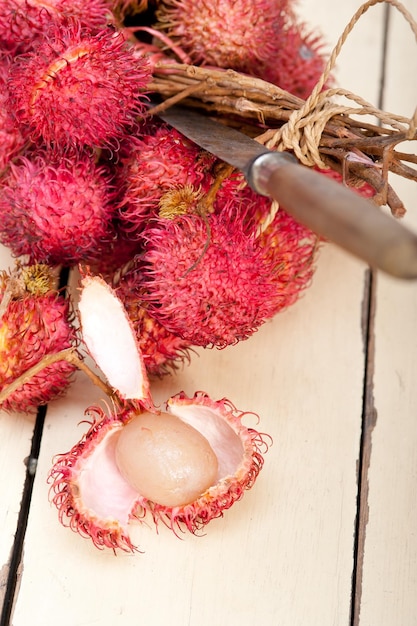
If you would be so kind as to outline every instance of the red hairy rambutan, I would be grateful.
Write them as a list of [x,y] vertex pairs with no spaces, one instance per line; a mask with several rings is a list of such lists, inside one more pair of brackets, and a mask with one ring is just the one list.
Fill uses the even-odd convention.
[[143,92],[150,75],[146,60],[140,61],[122,33],[109,28],[93,34],[74,21],[68,21],[60,25],[52,24],[32,51],[15,59],[11,67],[9,82],[9,107],[14,113],[19,123],[26,127],[33,140],[42,140],[49,146],[62,151],[82,146],[118,148],[120,139],[126,135],[128,127],[135,126],[137,116],[144,112]]
[[[11,274],[4,272],[0,273],[0,392],[4,391],[30,368],[40,362],[43,357],[54,354],[77,345],[76,332],[73,326],[68,300],[58,293],[53,285],[54,277],[51,269],[45,265],[19,266],[17,271]],[[63,394],[70,384],[75,367],[63,359],[46,367],[36,374],[32,376],[8,396],[1,404],[1,408],[7,411],[30,412],[36,411],[36,407],[47,403]]]
[[22,157],[15,163],[11,163],[9,169],[0,184],[0,241],[11,249],[15,256],[28,255],[32,261],[54,264],[71,265],[81,261],[86,261],[100,258],[113,238],[112,221],[114,210],[112,203],[113,190],[104,167],[96,165],[92,157],[87,154],[79,155],[73,159],[52,160],[45,154],[38,153],[31,158]]
[[265,261],[262,249],[257,244],[253,236],[246,234],[239,215],[229,212],[228,216],[221,212],[207,217],[196,215],[181,215],[173,219],[161,219],[150,225],[144,233],[146,251],[143,258],[145,265],[143,286],[149,305],[149,312],[169,330],[195,345],[223,347],[248,337],[268,318],[272,316],[275,291],[273,272]]
[[[288,22],[281,32],[279,42],[274,55],[265,65],[264,69],[260,73],[260,77],[274,84],[300,98],[305,99],[309,96],[324,71],[327,60],[323,52],[324,44],[322,37],[316,32],[309,32],[304,24],[294,20]],[[325,86],[329,86],[329,79]]]
[[181,47],[195,64],[205,64],[229,68],[253,74],[255,69],[274,60],[281,31],[285,21],[285,16],[289,14],[291,2],[276,0],[205,0],[198,3],[192,0],[162,0],[158,4],[156,28],[165,29],[170,39]]
[[300,224],[281,207],[266,197],[258,195],[248,186],[241,173],[236,172],[224,180],[216,195],[214,210],[232,221],[237,215],[247,236],[254,238],[254,245],[262,251],[264,261],[269,270],[275,288],[270,304],[275,314],[294,304],[304,290],[310,284],[314,273],[316,256],[320,238],[308,228]]
[[103,29],[112,17],[106,0],[89,0],[88,4],[83,0],[2,0],[0,4],[0,49],[10,54],[19,54],[29,51],[37,39],[42,36],[44,31],[51,23],[70,18],[76,18],[84,26],[93,30]]
[[322,52],[324,46],[320,35],[307,31],[304,24],[298,22],[293,9],[293,2],[282,2],[275,0],[257,0],[250,2],[246,0],[218,0],[211,2],[196,3],[189,0],[162,0],[156,13],[158,21],[155,27],[165,30],[170,39],[187,53],[193,63],[229,68],[262,78],[301,98],[307,98],[323,72],[325,65],[325,58]]
[[142,231],[150,217],[158,216],[162,196],[169,191],[190,186],[197,191],[203,184],[206,173],[206,169],[213,159],[205,152],[174,129],[164,124],[158,124],[151,122],[142,127],[137,137],[132,137],[123,150],[117,175],[123,195],[120,201],[120,218],[124,229],[133,236]]

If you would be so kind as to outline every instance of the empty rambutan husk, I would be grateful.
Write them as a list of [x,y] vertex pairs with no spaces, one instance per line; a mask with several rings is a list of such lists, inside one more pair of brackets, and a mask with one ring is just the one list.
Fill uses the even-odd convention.
[[58,509],[61,522],[82,535],[90,538],[97,547],[132,551],[136,549],[129,536],[128,522],[150,515],[155,523],[163,522],[175,532],[182,530],[196,532],[213,519],[219,517],[253,485],[263,464],[263,454],[267,447],[267,437],[242,423],[244,413],[239,411],[226,399],[214,401],[201,391],[190,397],[181,392],[169,399],[163,412],[154,407],[140,351],[123,307],[115,292],[99,278],[84,277],[80,302],[80,316],[84,340],[91,354],[106,375],[110,385],[115,391],[114,399],[115,411],[107,416],[100,408],[92,407],[87,412],[92,420],[91,427],[69,452],[58,456],[50,473],[52,500]]

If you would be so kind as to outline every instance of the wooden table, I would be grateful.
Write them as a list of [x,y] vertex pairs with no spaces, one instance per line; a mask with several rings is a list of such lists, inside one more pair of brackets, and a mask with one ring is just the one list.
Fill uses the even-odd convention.
[[[211,522],[202,538],[186,535],[180,540],[165,528],[141,527],[134,531],[143,553],[131,555],[100,551],[58,523],[56,509],[49,504],[46,478],[54,454],[67,451],[82,435],[85,426],[80,425],[85,407],[100,401],[101,393],[81,373],[65,399],[49,404],[42,430],[40,421],[34,431],[34,421],[21,415],[0,414],[0,558],[2,590],[11,601],[9,568],[19,564],[12,547],[23,543],[10,625],[17,626],[156,625],[281,626],[414,626],[417,622],[417,285],[373,274],[360,262],[327,243],[322,250],[313,285],[297,304],[262,327],[250,340],[222,351],[201,349],[188,368],[152,387],[158,402],[183,389],[189,394],[202,388],[214,398],[229,397],[238,407],[260,415],[260,428],[275,439],[255,488],[219,520]],[[338,83],[376,104],[379,98],[384,54],[386,6],[376,5],[362,19],[344,46],[337,68]],[[417,103],[417,44],[405,20],[392,8],[387,33],[383,108],[411,116]],[[302,0],[298,9],[310,24],[324,30],[330,49],[359,5],[359,0]],[[403,180],[391,180],[409,209],[405,221],[417,230],[416,188]],[[39,458],[35,477],[26,470],[25,459],[31,455]],[[6,250],[1,249],[1,267],[12,263]],[[406,0],[406,6],[417,17],[417,0]],[[22,513],[31,496],[28,519]]]

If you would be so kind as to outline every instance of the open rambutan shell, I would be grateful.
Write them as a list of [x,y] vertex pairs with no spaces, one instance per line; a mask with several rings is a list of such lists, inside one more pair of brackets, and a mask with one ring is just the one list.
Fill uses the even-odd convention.
[[[53,503],[57,506],[61,522],[84,536],[90,537],[96,546],[131,551],[135,549],[129,536],[128,525],[130,521],[150,515],[156,524],[163,522],[175,532],[186,530],[195,533],[213,519],[222,516],[224,512],[243,496],[244,492],[252,487],[263,464],[263,454],[267,448],[267,438],[255,430],[244,426],[242,422],[243,413],[239,411],[227,400],[212,401],[206,394],[200,392],[191,398],[182,393],[169,399],[167,403],[167,411],[200,432],[208,441],[218,460],[218,475],[213,484],[194,501],[185,505],[168,506],[149,500],[135,490],[123,477],[116,463],[117,440],[121,430],[137,413],[131,410],[117,415],[107,416],[98,408],[88,410],[94,421],[82,440],[67,453],[58,456],[49,476]],[[158,421],[158,413],[153,418]]]
[[107,416],[99,407],[91,407],[87,412],[92,420],[91,427],[70,451],[57,457],[49,475],[52,502],[57,506],[61,522],[86,537],[90,537],[96,547],[135,551],[128,529],[129,522],[150,515],[155,524],[162,522],[176,532],[187,529],[194,534],[213,519],[219,517],[253,485],[263,464],[263,453],[267,448],[267,437],[243,424],[244,413],[238,410],[226,399],[213,401],[204,392],[198,392],[191,398],[181,392],[166,401],[166,412],[160,412],[153,405],[142,357],[130,322],[121,302],[113,290],[100,277],[84,276],[79,307],[84,341],[91,355],[106,375],[110,385],[114,387],[114,412]]

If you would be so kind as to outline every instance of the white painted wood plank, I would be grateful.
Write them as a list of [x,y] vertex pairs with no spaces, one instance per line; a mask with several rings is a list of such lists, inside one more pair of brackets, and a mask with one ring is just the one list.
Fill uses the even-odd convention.
[[[376,412],[376,423],[372,435],[372,450],[369,474],[369,519],[366,532],[360,626],[391,626],[397,624],[412,626],[417,622],[417,538],[415,530],[417,523],[417,388],[416,383],[417,361],[417,286],[415,282],[405,284],[379,275],[378,280],[375,336],[376,361],[375,366],[374,400]],[[417,104],[417,88],[415,80],[417,69],[417,44],[405,21],[398,14],[393,14],[390,35],[389,60],[386,87],[386,108],[410,116]],[[395,185],[409,210],[405,220],[417,233],[417,196],[415,184],[395,179]],[[417,19],[417,1],[404,2]],[[407,147],[415,153],[416,141]]]
[[[34,418],[18,414],[10,414],[0,411],[0,475],[1,479],[0,496],[0,607],[2,603],[2,595],[4,591],[4,586],[8,571],[9,559],[14,539],[22,494],[26,473],[25,459],[30,453],[34,422]],[[8,251],[0,245],[0,268],[6,270],[13,267],[14,263]]]
[[[348,623],[356,490],[356,464],[360,425],[363,346],[360,333],[360,311],[363,268],[329,246],[323,253],[315,283],[308,294],[294,308],[261,329],[250,341],[223,351],[207,351],[176,377],[154,387],[159,400],[183,389],[188,393],[203,388],[216,398],[227,396],[240,408],[256,411],[261,417],[261,428],[272,435],[275,442],[267,456],[265,467],[255,488],[221,520],[209,524],[205,538],[185,536],[182,542],[162,528],[158,536],[152,528],[141,528],[135,535],[145,553],[135,557],[98,552],[90,543],[58,525],[56,511],[48,505],[46,478],[54,454],[67,450],[82,435],[83,427],[77,426],[87,405],[101,397],[82,376],[66,401],[59,401],[49,408],[25,549],[23,578],[13,621],[14,626],[26,624],[30,614],[33,626],[60,619],[61,625],[75,626],[95,622],[110,626],[121,613],[129,624],[140,614],[142,622],[152,625],[168,621],[174,625],[219,623],[251,626],[256,620],[263,624],[303,625],[311,619],[320,624]],[[34,615],[31,608],[47,581],[48,592]]]
[[[262,328],[251,340],[222,351],[200,351],[200,356],[176,376],[153,386],[159,401],[182,389],[189,393],[203,388],[215,398],[227,396],[240,408],[260,414],[260,428],[273,436],[275,443],[267,455],[264,468],[254,489],[221,519],[209,524],[204,537],[185,536],[181,542],[162,527],[158,536],[152,527],[139,527],[134,534],[145,554],[132,556],[100,552],[85,540],[58,525],[56,512],[48,503],[46,478],[54,454],[68,450],[82,435],[83,427],[78,425],[85,407],[102,397],[81,374],[68,397],[49,406],[25,547],[23,578],[13,618],[13,626],[39,626],[59,622],[61,626],[92,624],[111,626],[119,620],[156,626],[165,622],[174,626],[220,624],[297,626],[347,624],[349,619],[356,494],[356,466],[359,445],[363,370],[363,348],[361,330],[364,266],[328,244],[322,253],[317,274],[311,289],[298,304]],[[311,24],[320,23],[333,43],[358,4],[350,2],[336,5],[329,0],[301,4]],[[377,57],[375,38],[381,13],[377,8],[369,25],[369,40],[360,44],[364,54]],[[376,99],[376,78],[367,79],[365,97]],[[346,58],[339,64],[348,72],[350,61]],[[359,90],[352,80],[349,88]]]

